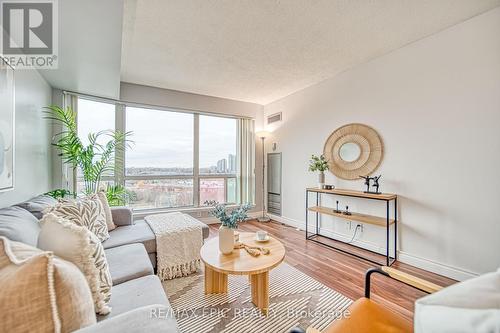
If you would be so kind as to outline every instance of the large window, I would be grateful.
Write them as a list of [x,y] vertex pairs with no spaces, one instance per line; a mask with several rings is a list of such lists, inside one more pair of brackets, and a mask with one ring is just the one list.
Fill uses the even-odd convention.
[[125,112],[126,116],[126,130],[133,133],[131,139],[134,143],[131,149],[126,151],[125,168],[125,186],[132,193],[130,205],[139,208],[176,207],[194,206],[193,188],[193,179],[194,121],[194,114],[180,113],[132,107],[127,107]]
[[[115,105],[113,104],[94,101],[92,100],[79,98],[77,101],[77,110],[78,114],[77,119],[77,125],[78,135],[83,144],[87,146],[89,143],[88,135],[91,133],[96,134],[100,132],[103,132],[97,142],[100,144],[105,144],[110,138],[108,135],[110,131],[115,130]],[[114,182],[114,172],[109,172],[103,176],[103,186],[112,185]],[[77,171],[77,191],[78,193],[82,192],[84,188],[83,177],[80,170]]]
[[199,115],[199,169],[200,177],[199,182],[200,204],[203,205],[205,201],[210,200],[232,203],[236,202],[236,179],[237,165],[236,152],[237,124],[235,119]]
[[118,105],[78,98],[78,132],[81,139],[88,143],[87,136],[90,132],[94,133],[104,130],[114,130],[116,122],[118,130],[133,132],[129,139],[132,143],[130,148],[125,151],[124,164],[116,167],[123,172],[106,175],[105,182],[121,184],[129,191],[129,206],[138,209],[196,207],[203,206],[205,201],[212,200],[228,203],[238,203],[238,165],[239,159],[237,151],[238,119],[232,118],[197,114]]

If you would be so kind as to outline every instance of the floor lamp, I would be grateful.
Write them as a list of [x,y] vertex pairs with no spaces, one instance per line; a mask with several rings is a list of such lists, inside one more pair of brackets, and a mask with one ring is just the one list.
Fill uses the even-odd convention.
[[260,131],[255,134],[261,139],[262,143],[262,216],[257,219],[260,222],[269,222],[270,220],[266,213],[265,198],[265,166],[266,168],[265,161],[265,141],[266,137],[268,137],[270,133],[266,131]]

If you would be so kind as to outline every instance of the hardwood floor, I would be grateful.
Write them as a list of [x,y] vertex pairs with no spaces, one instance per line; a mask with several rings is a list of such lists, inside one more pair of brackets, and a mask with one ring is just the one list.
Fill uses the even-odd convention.
[[[366,270],[377,265],[311,241],[306,241],[304,232],[277,222],[261,223],[254,220],[239,224],[239,230],[253,232],[260,230],[264,230],[283,243],[287,251],[285,261],[320,282],[354,300],[364,296],[364,274]],[[374,275],[372,279],[372,299],[403,315],[409,321],[413,321],[414,301],[426,294],[413,288],[388,278]],[[447,286],[457,282],[451,279],[398,262],[391,266],[442,286]],[[210,237],[216,237],[219,224],[210,224]]]

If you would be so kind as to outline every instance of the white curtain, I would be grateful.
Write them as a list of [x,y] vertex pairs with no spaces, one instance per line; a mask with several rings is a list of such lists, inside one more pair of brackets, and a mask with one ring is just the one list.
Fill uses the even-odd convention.
[[237,156],[239,156],[237,168],[238,181],[237,182],[238,189],[237,190],[237,202],[241,204],[249,203],[251,204],[255,204],[255,140],[254,119],[238,119]]
[[[61,169],[62,179],[62,188],[69,190],[72,192],[76,192],[77,187],[76,182],[77,178],[76,171],[70,165],[62,163],[62,159],[59,160]],[[62,107],[66,110],[69,106],[74,112],[78,112],[77,107],[78,109],[78,96],[64,92],[63,95],[63,103]],[[55,133],[58,133],[64,130],[62,125],[56,123],[55,128]]]

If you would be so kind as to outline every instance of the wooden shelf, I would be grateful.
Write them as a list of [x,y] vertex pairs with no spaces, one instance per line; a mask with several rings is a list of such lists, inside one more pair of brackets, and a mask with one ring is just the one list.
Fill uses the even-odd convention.
[[[336,217],[348,220],[355,221],[380,226],[386,226],[386,218],[370,215],[353,212],[351,212],[351,215],[345,215],[341,213],[335,213],[333,208],[318,206],[308,207],[308,210],[322,214],[330,215]],[[395,219],[390,219],[388,224],[393,224]]]
[[[375,199],[384,200],[392,200],[397,198],[397,194],[384,193],[378,194],[366,193],[362,191],[349,190],[343,189],[338,189],[328,190],[316,188],[307,188],[307,191],[321,193],[325,193],[337,195],[356,197],[363,198]],[[385,225],[385,219],[384,222]]]

